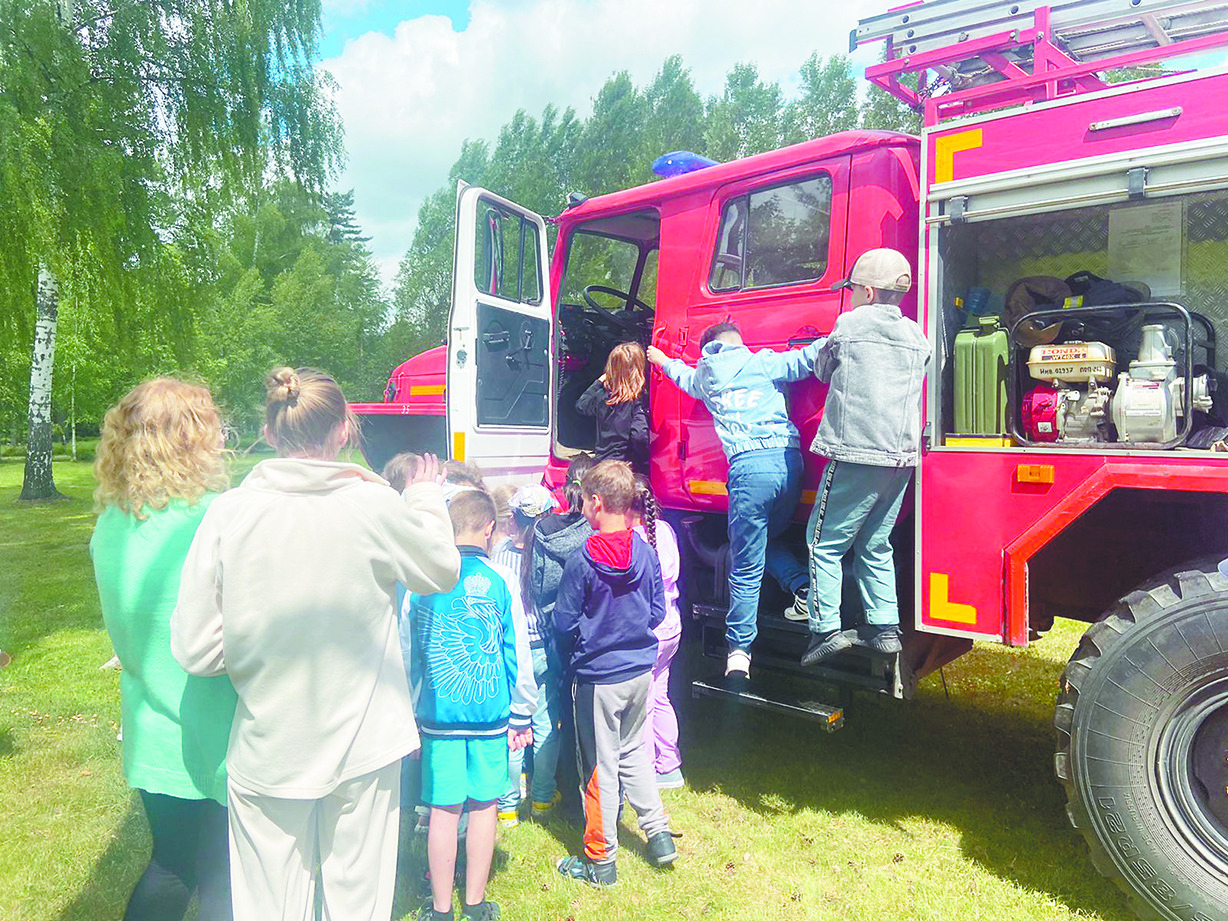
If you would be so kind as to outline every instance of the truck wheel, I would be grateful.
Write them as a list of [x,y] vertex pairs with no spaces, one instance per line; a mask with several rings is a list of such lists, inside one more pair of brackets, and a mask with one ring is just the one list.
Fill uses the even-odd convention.
[[1164,574],[1116,603],[1101,620],[1088,629],[1063,673],[1055,720],[1058,731],[1055,773],[1067,791],[1069,820],[1086,837],[1096,868],[1130,895],[1133,909],[1143,918],[1189,921],[1222,920],[1228,900],[1228,580],[1215,569],[1219,557],[1200,560]]

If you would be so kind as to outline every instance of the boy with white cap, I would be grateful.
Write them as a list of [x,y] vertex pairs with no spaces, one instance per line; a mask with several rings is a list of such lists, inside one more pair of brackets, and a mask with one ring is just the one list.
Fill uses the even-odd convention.
[[896,250],[881,248],[862,253],[847,279],[832,287],[851,289],[851,311],[841,314],[815,360],[814,376],[829,384],[822,420],[810,451],[828,458],[807,529],[810,561],[810,643],[801,661],[808,666],[853,645],[852,635],[841,631],[842,556],[852,547],[855,573],[865,612],[863,635],[869,647],[884,653],[900,652],[899,617],[890,535],[918,457],[920,437],[920,396],[930,348],[917,323],[902,314],[899,306],[913,285],[909,261]]

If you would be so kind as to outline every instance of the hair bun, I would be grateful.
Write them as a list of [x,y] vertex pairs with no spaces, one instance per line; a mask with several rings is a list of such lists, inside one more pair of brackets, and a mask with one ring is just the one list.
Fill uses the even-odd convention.
[[294,369],[287,367],[281,367],[270,372],[266,381],[267,398],[269,403],[285,403],[292,406],[296,404],[300,391],[300,381],[298,375]]

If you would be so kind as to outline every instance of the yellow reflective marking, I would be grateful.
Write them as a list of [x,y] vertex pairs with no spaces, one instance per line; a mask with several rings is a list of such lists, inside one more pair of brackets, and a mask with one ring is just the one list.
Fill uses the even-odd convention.
[[977,619],[977,609],[971,605],[949,601],[949,575],[944,573],[930,572],[929,612],[931,619],[974,626]]
[[935,138],[934,183],[951,181],[954,177],[954,155],[959,152],[982,147],[982,128],[975,128]]
[[443,395],[445,392],[445,385],[411,385],[410,390],[410,396],[432,396]]
[[728,495],[727,485],[721,481],[699,480],[690,480],[687,485],[690,492],[695,495]]
[[462,431],[453,433],[452,455],[452,459],[459,461],[465,461],[465,433]]

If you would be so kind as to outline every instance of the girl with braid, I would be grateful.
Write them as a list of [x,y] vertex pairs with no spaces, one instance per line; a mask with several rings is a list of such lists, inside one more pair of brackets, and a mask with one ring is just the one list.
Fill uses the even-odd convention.
[[678,725],[677,716],[668,695],[671,663],[678,650],[682,632],[679,605],[680,548],[675,533],[669,524],[660,517],[660,510],[648,480],[642,476],[637,476],[635,497],[629,519],[633,529],[653,547],[659,559],[664,589],[666,614],[663,621],[654,631],[658,641],[658,653],[652,676],[645,733],[645,745],[652,755],[659,789],[680,788],[684,786],[678,743]]

